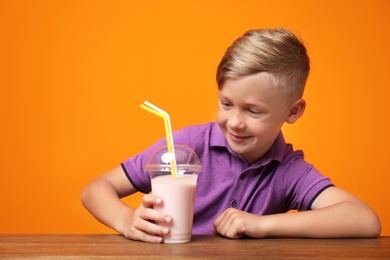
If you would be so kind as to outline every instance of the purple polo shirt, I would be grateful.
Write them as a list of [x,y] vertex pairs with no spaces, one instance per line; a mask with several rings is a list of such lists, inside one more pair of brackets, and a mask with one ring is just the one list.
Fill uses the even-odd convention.
[[[174,144],[184,144],[189,146],[197,153],[204,170],[198,174],[198,180],[196,192],[193,230],[193,234],[212,234],[212,221],[225,210],[230,207],[261,215],[266,215],[286,212],[292,209],[301,211],[310,209],[312,203],[322,191],[333,185],[329,179],[321,174],[310,164],[305,161],[302,151],[293,151],[292,146],[286,143],[281,132],[274,144],[264,157],[252,165],[248,165],[244,158],[230,149],[224,136],[219,127],[216,123],[211,122],[206,124],[187,127],[174,132]],[[143,152],[123,162],[122,166],[128,178],[135,188],[144,193],[148,193],[152,190],[149,174],[144,170],[144,166],[147,162],[149,156],[155,148],[166,143],[165,137]]]

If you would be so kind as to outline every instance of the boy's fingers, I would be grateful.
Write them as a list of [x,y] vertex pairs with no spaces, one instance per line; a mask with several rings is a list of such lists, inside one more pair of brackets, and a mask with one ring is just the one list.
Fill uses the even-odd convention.
[[154,206],[152,205],[157,205],[162,203],[162,199],[161,198],[154,195],[148,194],[144,196],[142,200],[142,206],[145,208],[151,208]]
[[128,236],[129,239],[136,240],[153,243],[162,243],[163,241],[163,237],[161,236],[156,235],[152,233],[149,234],[139,230],[134,230],[136,231],[132,232],[130,236]]
[[171,223],[172,221],[172,217],[161,212],[156,210],[153,210],[153,206],[161,204],[163,202],[161,198],[150,194],[148,194],[143,197],[142,203],[140,207],[139,213],[138,215],[143,219],[149,220],[151,221],[160,222]]
[[168,224],[172,222],[173,221],[172,217],[164,213],[158,211],[151,208],[143,208],[138,211],[138,214],[137,214],[140,219],[150,221],[157,223],[166,223]]

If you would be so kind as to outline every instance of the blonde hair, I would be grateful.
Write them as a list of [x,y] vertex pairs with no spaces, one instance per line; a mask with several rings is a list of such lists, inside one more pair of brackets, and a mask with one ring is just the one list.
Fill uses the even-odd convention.
[[267,73],[272,81],[274,86],[279,87],[294,101],[302,97],[307,79],[310,69],[310,63],[305,46],[293,33],[286,29],[282,28],[270,29],[249,30],[242,36],[233,42],[233,44],[227,49],[218,66],[216,78],[219,90],[223,87],[224,82],[229,78],[237,78],[263,72]]

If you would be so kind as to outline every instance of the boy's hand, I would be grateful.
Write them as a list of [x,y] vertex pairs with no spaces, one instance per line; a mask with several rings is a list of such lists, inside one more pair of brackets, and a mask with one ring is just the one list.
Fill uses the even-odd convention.
[[219,217],[214,220],[213,224],[214,228],[213,233],[221,235],[232,239],[236,239],[240,238],[245,235],[255,238],[261,238],[266,236],[265,231],[261,224],[261,216],[235,209],[229,208],[222,213]]
[[135,210],[126,215],[123,227],[121,233],[126,237],[133,240],[138,240],[146,242],[157,243],[163,243],[163,236],[169,234],[170,231],[169,228],[160,226],[153,222],[159,222],[172,223],[172,217],[160,212],[153,209],[153,205],[157,205],[162,203],[162,199],[150,194],[148,194],[143,197],[142,204]]

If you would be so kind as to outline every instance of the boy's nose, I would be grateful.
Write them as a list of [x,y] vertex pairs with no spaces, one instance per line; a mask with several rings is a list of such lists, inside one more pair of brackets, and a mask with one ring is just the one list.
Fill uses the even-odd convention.
[[235,111],[237,110],[233,111],[232,112],[229,118],[228,123],[229,127],[232,128],[241,129],[245,127],[244,118],[243,114],[239,111]]

